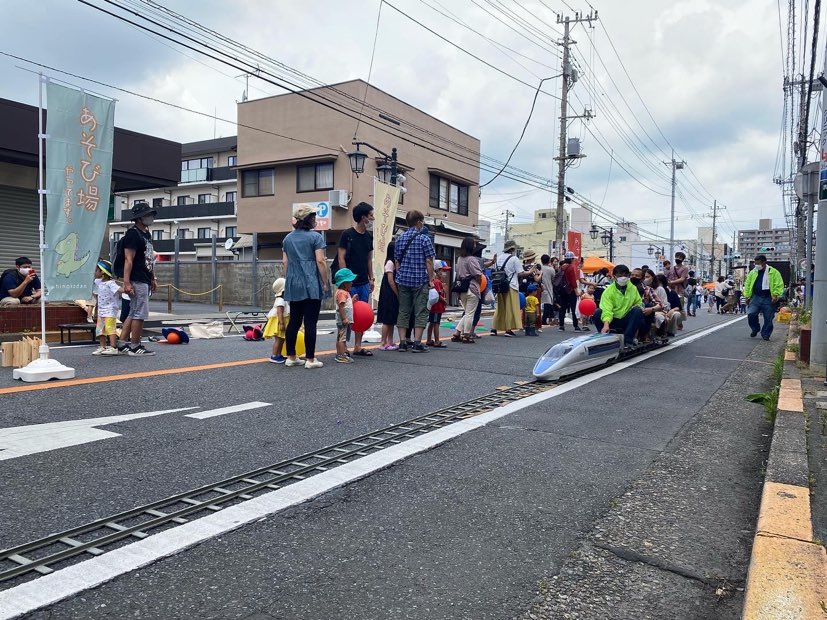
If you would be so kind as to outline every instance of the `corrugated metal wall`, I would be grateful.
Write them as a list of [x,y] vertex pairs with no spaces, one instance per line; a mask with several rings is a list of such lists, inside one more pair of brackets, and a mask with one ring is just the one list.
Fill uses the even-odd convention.
[[36,269],[40,271],[38,243],[39,233],[38,197],[36,191],[4,186],[0,186],[0,244],[0,272],[8,268],[14,267],[14,260],[20,256],[27,256],[33,261]]

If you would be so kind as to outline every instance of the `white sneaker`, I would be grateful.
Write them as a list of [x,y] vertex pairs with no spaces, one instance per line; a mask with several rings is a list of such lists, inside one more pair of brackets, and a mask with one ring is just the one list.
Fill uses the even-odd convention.
[[100,355],[105,356],[115,356],[119,355],[119,353],[118,349],[114,347],[108,346],[103,349],[100,353]]
[[286,367],[294,367],[306,364],[303,360],[299,359],[292,360],[288,358],[285,362],[284,365]]
[[321,368],[325,365],[322,362],[317,359],[313,359],[315,360],[307,360],[305,363],[305,368],[308,369]]
[[92,355],[101,355],[105,349],[105,347],[103,347],[99,346],[96,350],[92,352]]

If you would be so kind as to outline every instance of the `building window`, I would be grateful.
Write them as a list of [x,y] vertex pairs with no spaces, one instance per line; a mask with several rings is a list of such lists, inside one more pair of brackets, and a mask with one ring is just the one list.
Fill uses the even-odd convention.
[[176,204],[179,206],[183,206],[188,204],[190,197],[187,195],[183,196],[178,196],[176,200]]
[[334,185],[333,180],[333,163],[323,163],[303,166],[297,166],[297,192],[301,192],[325,190],[333,189]]
[[204,168],[213,168],[213,157],[206,157],[204,158],[199,158],[187,160],[182,161],[182,171],[187,170],[194,170]]
[[435,175],[430,175],[430,186],[429,207],[468,216],[468,196],[469,186],[456,183],[445,178],[439,177]]
[[274,195],[274,169],[260,169],[258,170],[245,170],[243,173],[242,184],[243,182],[242,196],[246,197],[269,196]]
[[124,233],[122,232],[114,232],[113,234],[113,238],[116,243],[118,241],[123,237]]
[[152,239],[158,241],[163,239],[163,231],[161,230],[153,230],[152,233]]
[[200,158],[187,160],[182,161],[181,182],[192,182],[207,181],[209,176],[208,172],[213,166],[213,157]]
[[232,167],[237,165],[237,157],[236,155],[232,155],[228,157],[228,163],[227,165]]
[[156,209],[163,207],[163,198],[156,198],[152,199],[152,207]]
[[235,202],[237,198],[237,192],[235,191],[230,191],[226,192],[225,197],[226,202]]
[[211,229],[208,227],[199,227],[197,230],[197,239],[206,239],[211,238]]
[[225,236],[229,238],[230,237],[235,237],[237,233],[236,234],[237,227],[235,226],[227,226],[225,230]]
[[177,238],[181,239],[185,239],[188,232],[188,228],[180,228],[176,230],[176,234]]
[[209,194],[198,194],[198,204],[207,204],[211,202],[211,195]]

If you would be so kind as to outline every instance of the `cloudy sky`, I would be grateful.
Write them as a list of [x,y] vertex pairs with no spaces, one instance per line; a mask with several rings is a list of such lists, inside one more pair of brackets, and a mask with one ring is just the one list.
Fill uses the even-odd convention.
[[[651,0],[590,0],[600,17],[594,28],[574,27],[574,60],[581,77],[571,93],[572,115],[591,107],[596,117],[587,123],[571,120],[570,135],[581,137],[585,158],[568,172],[567,184],[612,213],[659,235],[669,235],[670,149],[689,166],[679,173],[676,238],[694,238],[698,225],[709,225],[712,197],[727,207],[721,222],[721,239],[731,238],[735,228],[755,228],[759,217],[772,217],[776,226],[785,225],[779,190],[773,183],[782,113],[782,51],[777,4],[766,0],[698,0],[692,3]],[[370,83],[479,138],[484,155],[504,162],[523,128],[539,79],[549,77],[542,90],[560,95],[559,27],[555,13],[589,12],[589,4],[572,0],[392,0],[382,5]],[[73,0],[0,0],[0,51],[231,121],[244,88],[242,73]],[[161,0],[164,5],[319,82],[332,83],[368,76],[380,1],[369,0],[297,2],[293,0]],[[236,134],[233,123],[208,118],[47,70],[52,75],[118,99],[116,125],[178,141],[189,141]],[[510,165],[555,180],[559,101],[541,92],[529,128]],[[521,221],[529,221],[534,210],[547,207],[556,199],[550,193],[501,177],[482,190],[481,215],[498,222],[507,208]],[[0,97],[36,104],[37,79],[17,66],[35,68],[27,63],[0,55]],[[283,92],[277,87],[251,78],[250,98]],[[411,17],[503,72],[497,71],[423,29]],[[151,8],[137,0],[112,0],[143,12]],[[128,15],[103,0],[87,1],[120,15]],[[483,183],[493,175],[483,171]]]

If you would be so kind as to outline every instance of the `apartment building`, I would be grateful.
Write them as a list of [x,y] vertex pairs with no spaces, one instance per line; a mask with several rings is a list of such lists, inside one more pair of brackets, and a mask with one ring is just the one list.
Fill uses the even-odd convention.
[[752,259],[757,253],[764,253],[769,261],[789,261],[792,253],[791,232],[788,228],[772,228],[772,218],[760,219],[758,229],[744,230],[738,230],[738,239],[737,250],[743,259]]
[[[299,203],[324,203],[329,209],[329,225],[325,232],[329,257],[333,256],[341,233],[353,224],[350,209],[361,201],[373,204],[373,180],[386,157],[396,147],[399,171],[404,174],[406,191],[397,212],[397,223],[403,226],[405,213],[412,208],[424,212],[439,257],[452,262],[464,236],[477,234],[479,203],[479,140],[360,80],[356,80],[305,91],[238,103],[238,184],[241,189],[238,201],[238,231],[244,235],[256,233],[260,259],[281,259],[281,240],[292,228],[292,210]],[[353,150],[354,129],[362,151],[368,155],[363,175],[353,174],[347,154]],[[362,110],[361,123],[339,112],[344,109],[357,116]],[[376,248],[376,254],[383,257],[385,248]]]
[[224,247],[228,239],[239,240],[236,219],[237,185],[237,138],[232,136],[182,144],[181,151],[180,182],[176,185],[131,191],[116,194],[115,220],[109,223],[110,238],[115,243],[131,224],[131,208],[138,202],[148,202],[159,212],[151,230],[154,248],[160,261],[168,261],[174,257],[177,236],[179,255],[184,260],[207,260],[211,258],[213,234],[217,237],[217,257],[223,260],[233,259],[235,255]]

